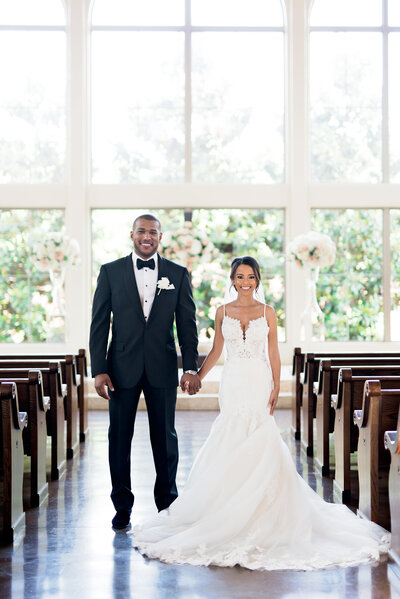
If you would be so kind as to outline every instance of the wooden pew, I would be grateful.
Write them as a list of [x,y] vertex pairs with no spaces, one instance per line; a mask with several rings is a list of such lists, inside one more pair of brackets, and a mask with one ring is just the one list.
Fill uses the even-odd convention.
[[[322,358],[314,361],[318,363],[318,376],[315,375],[315,365],[314,368],[314,377],[318,379],[313,384],[313,395],[315,403],[315,411],[317,431],[317,454],[318,458],[316,464],[321,470],[324,465],[324,473],[327,473],[327,465],[329,469],[329,461],[326,463],[326,446],[323,441],[326,437],[326,430],[328,426],[332,431],[333,421],[333,415],[331,411],[331,396],[337,388],[338,374],[340,367],[349,366],[353,367],[381,365],[400,366],[400,355],[394,356],[385,354],[375,357],[370,355],[362,356],[353,356]],[[314,443],[313,430],[312,425],[309,441]]]
[[399,411],[396,430],[390,431],[385,431],[384,438],[384,444],[386,449],[390,451],[391,459],[389,471],[389,499],[391,522],[391,548],[389,553],[396,563],[400,566],[400,409]]
[[[49,408],[50,402],[49,398],[43,394],[42,377],[40,370],[31,369],[27,378],[16,378],[12,381],[16,383],[20,408],[28,414],[28,425],[23,434],[24,454],[30,456],[29,504],[31,508],[39,506],[48,494],[48,488],[46,472],[46,448],[47,442],[46,419],[46,413]],[[9,379],[0,379],[0,382],[9,382]]]
[[80,349],[76,357],[77,371],[80,377],[80,383],[78,387],[79,418],[79,436],[80,442],[85,442],[89,434],[88,417],[88,381],[87,362],[86,349]]
[[300,424],[303,384],[300,380],[300,376],[304,369],[305,356],[301,351],[301,347],[296,347],[294,350],[292,365],[292,424],[290,429],[296,440],[300,440],[301,432],[301,422]]
[[359,503],[359,514],[379,524],[388,530],[391,530],[390,514],[388,494],[388,485],[390,461],[390,455],[384,448],[384,434],[386,430],[393,430],[397,424],[400,401],[400,389],[382,389],[379,380],[369,380],[365,384],[362,410],[354,410],[354,420],[359,429],[358,454],[358,471],[360,492]]
[[[67,459],[72,459],[79,449],[79,442],[77,429],[78,423],[78,386],[80,383],[80,375],[77,375],[75,357],[71,354],[67,354],[64,359],[59,359],[62,375],[62,380],[66,385],[66,394],[64,397],[65,418],[67,422],[67,430],[66,451]],[[49,368],[52,360],[33,357],[24,359],[19,356],[10,356],[6,359],[0,359],[0,368]]]
[[334,435],[335,468],[334,493],[343,503],[348,503],[351,498],[351,454],[358,450],[358,428],[354,423],[353,412],[362,408],[365,381],[372,378],[380,380],[382,389],[400,388],[400,367],[381,366],[373,367],[365,366],[354,368],[340,368],[336,393],[331,396],[332,405],[335,412]]
[[[66,468],[66,463],[64,413],[64,397],[66,390],[66,386],[61,383],[61,368],[58,361],[50,362],[49,368],[39,368],[42,375],[43,390],[44,394],[50,398],[50,409],[46,412],[47,432],[51,439],[51,468],[50,475],[52,480],[58,480]],[[6,368],[0,368],[0,377],[4,379],[9,377],[11,381],[15,378],[28,378],[30,369]]]
[[[79,438],[80,442],[84,442],[89,435],[88,418],[88,383],[87,362],[86,349],[79,349],[78,353],[75,356],[76,371],[80,378],[77,390],[78,392],[79,420]],[[43,354],[36,354],[16,356],[8,356],[12,359],[35,360],[36,359],[66,360],[66,354],[57,354],[45,353]],[[7,359],[7,355],[3,358]]]
[[[317,397],[314,391],[314,383],[318,380],[320,363],[322,359],[371,358],[383,358],[392,356],[400,359],[400,353],[395,354],[385,353],[362,353],[358,352],[350,353],[330,353],[309,353],[305,354],[303,372],[300,373],[300,386],[302,390],[301,413],[301,431],[302,447],[309,456],[313,456],[314,451],[313,420],[316,416],[317,406]],[[300,406],[300,397],[297,395],[295,404]],[[296,359],[300,361],[299,355]]]
[[[385,365],[398,365],[400,370],[400,359],[398,354],[390,355],[384,354],[379,357],[368,355],[363,356],[333,357],[329,359],[324,358],[319,360],[318,374],[317,381],[314,385],[314,393],[316,397],[316,444],[317,448],[316,457],[316,467],[321,471],[324,476],[329,476],[330,472],[329,457],[329,433],[334,431],[335,410],[332,404],[332,399],[337,390],[339,373],[341,368],[347,366],[355,368],[362,368],[358,375],[363,376],[363,367],[368,366],[370,370],[375,365],[379,368]],[[391,370],[387,373],[381,372],[382,375],[389,375],[395,373]]]
[[0,533],[0,544],[7,544],[12,543],[16,535],[25,526],[25,514],[23,510],[23,489],[24,455],[22,433],[27,424],[27,413],[19,411],[16,383],[0,383],[0,446],[1,492]]

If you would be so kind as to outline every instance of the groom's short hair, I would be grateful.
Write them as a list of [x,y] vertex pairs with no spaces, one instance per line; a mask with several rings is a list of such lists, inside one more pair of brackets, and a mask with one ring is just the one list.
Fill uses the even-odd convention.
[[133,230],[134,230],[136,223],[139,219],[150,220],[157,222],[158,225],[161,232],[161,228],[162,228],[160,220],[155,216],[151,214],[142,214],[144,215],[137,216],[133,222],[132,229]]

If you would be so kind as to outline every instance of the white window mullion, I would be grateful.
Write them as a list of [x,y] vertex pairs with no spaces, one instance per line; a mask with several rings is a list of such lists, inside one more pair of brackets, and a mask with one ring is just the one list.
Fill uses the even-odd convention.
[[80,268],[68,269],[66,276],[66,305],[68,318],[66,332],[66,345],[72,352],[87,345],[87,333],[89,322],[90,293],[89,288],[90,273],[89,230],[89,216],[87,207],[86,188],[88,177],[87,124],[87,40],[86,34],[88,30],[87,23],[90,1],[76,2],[69,0],[67,4],[68,16],[68,111],[68,137],[67,186],[66,226],[67,234],[77,239],[81,250],[82,260]]
[[389,138],[389,103],[388,80],[389,75],[388,72],[388,52],[389,41],[388,30],[388,4],[387,0],[383,0],[383,4],[382,8],[383,14],[383,37],[382,42],[383,46],[382,51],[382,179],[383,183],[388,183],[390,179]]
[[191,18],[191,0],[185,0],[185,183],[190,183],[192,180],[192,151],[191,128],[192,99],[191,86],[191,49],[192,45]]
[[390,223],[390,209],[386,208],[383,211],[383,249],[382,266],[383,274],[382,278],[383,292],[383,307],[384,329],[384,341],[386,342],[391,340],[391,253],[390,234],[391,230]]
[[[286,214],[286,228],[285,232],[286,244],[297,235],[306,231],[310,228],[310,214],[308,194],[309,164],[308,97],[308,37],[305,33],[308,26],[308,17],[311,1],[306,0],[304,5],[292,0],[286,0],[287,14],[287,92],[288,100],[286,144],[287,149],[286,156],[287,164],[286,173],[287,179],[290,184],[289,190],[288,207]],[[306,297],[306,284],[304,273],[292,263],[287,263],[286,270],[286,281],[287,337],[289,348],[299,344],[300,336],[300,317],[305,307]]]

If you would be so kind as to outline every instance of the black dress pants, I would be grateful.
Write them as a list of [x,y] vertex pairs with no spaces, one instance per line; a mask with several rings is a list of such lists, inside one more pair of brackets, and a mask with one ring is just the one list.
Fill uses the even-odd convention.
[[151,444],[156,472],[156,479],[154,489],[154,497],[156,505],[159,511],[168,507],[178,496],[175,480],[178,462],[178,443],[175,425],[176,387],[170,388],[159,388],[151,387],[144,372],[136,387],[130,388],[110,390],[109,413],[110,418],[109,433],[109,461],[112,485],[111,498],[116,510],[131,510],[134,502],[134,495],[131,488],[131,448],[136,414],[140,393],[144,393],[148,414]]

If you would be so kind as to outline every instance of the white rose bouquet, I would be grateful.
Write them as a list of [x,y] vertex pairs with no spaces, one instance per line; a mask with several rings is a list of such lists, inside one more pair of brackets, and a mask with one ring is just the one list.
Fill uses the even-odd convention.
[[69,237],[60,232],[53,232],[46,235],[34,248],[32,257],[36,268],[41,271],[61,271],[65,267],[78,265],[80,261],[80,249],[77,240]]
[[314,268],[330,266],[334,262],[336,250],[336,246],[329,236],[324,234],[313,231],[309,231],[307,234],[303,234],[296,237],[288,244],[287,251],[287,256],[294,261],[300,267],[308,266]]

